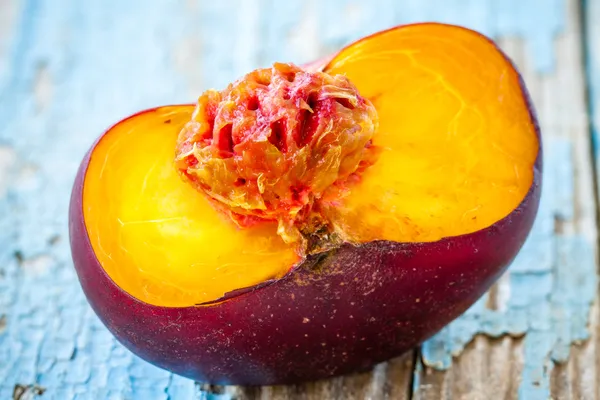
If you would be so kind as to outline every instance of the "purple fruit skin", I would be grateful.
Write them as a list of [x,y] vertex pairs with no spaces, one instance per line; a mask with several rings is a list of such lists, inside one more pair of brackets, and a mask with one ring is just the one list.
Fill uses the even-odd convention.
[[83,290],[94,311],[120,343],[140,357],[157,366],[197,381],[218,384],[259,385],[299,383],[368,369],[378,363],[400,355],[424,341],[461,314],[483,295],[510,264],[524,243],[532,227],[539,205],[542,175],[542,154],[540,129],[526,88],[521,79],[521,88],[537,133],[539,145],[532,184],[526,196],[517,208],[503,219],[483,230],[430,243],[401,243],[377,241],[358,246],[345,245],[324,260],[308,260],[281,279],[245,292],[221,303],[208,306],[173,308],[158,307],[141,302],[119,288],[105,272],[96,258],[88,237],[83,216],[83,182],[94,145],[82,162],[74,183],[69,213],[70,241],[75,268]]

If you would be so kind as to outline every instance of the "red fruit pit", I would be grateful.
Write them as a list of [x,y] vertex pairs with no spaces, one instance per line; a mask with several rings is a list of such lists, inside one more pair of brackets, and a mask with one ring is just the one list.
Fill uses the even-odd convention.
[[319,202],[337,200],[342,196],[350,181],[365,168],[375,162],[376,152],[371,140],[377,128],[377,113],[371,102],[361,96],[355,86],[341,74],[333,76],[322,72],[309,72],[290,64],[275,63],[272,68],[256,70],[230,85],[222,92],[210,90],[200,96],[191,121],[187,123],[179,135],[176,160],[178,169],[197,189],[207,195],[241,227],[269,220],[278,222],[278,232],[287,243],[302,241],[316,232],[327,232],[332,226],[320,212]]

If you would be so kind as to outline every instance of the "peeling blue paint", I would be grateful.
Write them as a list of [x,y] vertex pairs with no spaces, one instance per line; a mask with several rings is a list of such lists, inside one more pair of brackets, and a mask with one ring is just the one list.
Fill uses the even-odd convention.
[[[158,0],[150,7],[145,1],[92,0],[84,3],[76,0],[23,0],[8,56],[0,72],[0,144],[14,149],[18,158],[7,195],[0,200],[0,314],[6,315],[6,329],[0,333],[0,398],[11,398],[14,384],[39,384],[47,389],[43,399],[191,399],[226,400],[232,396],[205,393],[191,381],[150,366],[121,347],[94,316],[81,293],[72,268],[67,241],[66,213],[70,188],[79,160],[96,136],[113,121],[139,109],[160,104],[189,101],[192,79],[199,79],[203,87],[222,87],[248,70],[278,60],[302,63],[323,55],[366,34],[401,23],[430,20],[463,24],[495,37],[518,36],[524,38],[529,56],[541,74],[552,70],[554,63],[553,39],[564,29],[564,0],[449,0],[299,1],[260,0],[256,10],[241,0],[215,2]],[[423,361],[443,369],[479,331],[494,336],[526,333],[522,397],[531,399],[548,393],[549,360],[566,360],[571,342],[587,337],[588,309],[596,283],[592,247],[583,237],[554,234],[554,218],[573,219],[573,175],[570,142],[556,139],[547,141],[545,185],[540,217],[528,242],[512,267],[505,285],[510,292],[498,310],[487,310],[485,297],[423,347]],[[46,68],[52,83],[51,101],[40,107],[33,90],[39,68]],[[182,54],[178,45],[193,37],[199,40],[198,54]],[[593,100],[600,89],[600,75],[589,76],[594,83]],[[600,71],[599,52],[595,53],[589,70]],[[599,1],[589,1],[591,13],[600,17]],[[182,64],[198,65],[198,70],[182,72]],[[415,372],[415,391],[419,385],[420,363]],[[529,23],[535,14],[537,23]]]
[[[527,334],[524,344],[525,358],[522,389],[531,384],[528,394],[534,395],[531,390],[536,389],[535,397],[522,398],[543,398],[549,389],[551,366],[547,365],[550,360],[563,362],[567,360],[571,343],[589,337],[587,326],[591,305],[595,296],[597,284],[596,266],[593,245],[590,241],[578,235],[556,234],[554,228],[556,218],[567,221],[574,217],[574,193],[572,147],[568,140],[549,137],[546,141],[545,152],[546,159],[541,204],[536,222],[528,240],[508,271],[510,294],[505,303],[496,310],[487,309],[487,294],[463,315],[422,346],[424,364],[441,370],[450,367],[453,355],[458,355],[477,333],[484,333],[492,336]],[[534,375],[536,384],[532,384]]]
[[582,3],[585,11],[584,16],[587,42],[586,53],[586,66],[587,78],[589,85],[589,93],[588,100],[594,152],[596,157],[596,170],[600,172],[600,164],[598,160],[600,157],[600,26],[598,23],[600,16],[600,0],[583,0]]

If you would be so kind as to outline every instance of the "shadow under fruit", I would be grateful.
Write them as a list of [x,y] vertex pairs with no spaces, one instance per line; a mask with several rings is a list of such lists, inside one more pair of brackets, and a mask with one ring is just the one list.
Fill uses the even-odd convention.
[[143,111],[116,123],[97,140],[82,162],[73,189],[70,208],[70,235],[74,264],[84,292],[97,315],[121,343],[147,361],[178,374],[201,381],[222,384],[276,384],[318,379],[365,369],[399,355],[425,340],[470,307],[493,283],[516,256],[531,229],[539,204],[542,164],[541,139],[533,108],[522,79],[508,58],[488,38],[464,28],[434,23],[399,26],[361,39],[328,58],[300,68],[287,63],[251,72],[222,91],[205,91],[195,105],[166,106]]

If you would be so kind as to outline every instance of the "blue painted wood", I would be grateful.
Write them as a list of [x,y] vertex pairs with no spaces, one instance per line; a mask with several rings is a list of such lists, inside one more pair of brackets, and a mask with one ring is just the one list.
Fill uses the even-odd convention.
[[597,286],[596,266],[593,244],[582,236],[555,233],[555,224],[573,219],[574,212],[573,193],[574,189],[573,150],[568,139],[548,137],[545,144],[545,165],[542,198],[537,219],[530,237],[510,268],[506,279],[500,285],[499,291],[508,290],[508,293],[497,295],[500,303],[493,310],[487,307],[489,293],[483,297],[460,318],[449,325],[441,332],[422,346],[424,364],[441,369],[448,368],[451,364],[453,355],[458,355],[475,334],[484,333],[494,337],[506,334],[517,336],[526,334],[524,343],[525,361],[520,392],[523,398],[549,398],[551,365],[548,361],[567,362],[571,343],[588,338],[589,334],[587,323]]
[[587,43],[586,52],[586,64],[587,77],[589,84],[589,109],[594,151],[596,158],[596,170],[600,171],[600,139],[600,26],[598,23],[600,16],[600,1],[596,0],[583,0]]
[[[71,182],[80,159],[96,136],[113,122],[134,111],[159,104],[189,101],[197,95],[190,87],[220,87],[250,69],[278,60],[302,63],[321,56],[361,36],[400,23],[431,20],[464,24],[492,36],[522,36],[539,73],[553,70],[553,39],[563,28],[563,0],[439,0],[313,1],[243,0],[213,1],[160,0],[150,3],[140,0],[23,0],[19,20],[10,36],[11,50],[0,68],[0,145],[16,155],[16,164],[9,170],[11,181],[5,195],[0,189],[0,315],[5,315],[5,327],[0,334],[0,399],[10,398],[15,384],[37,384],[47,388],[43,399],[225,399],[229,396],[204,393],[194,383],[146,364],[117,344],[89,308],[79,288],[71,264],[67,240],[66,213]],[[546,182],[540,215],[532,236],[514,264],[504,289],[509,290],[498,310],[487,310],[485,298],[423,347],[424,363],[444,369],[477,332],[492,335],[527,333],[521,392],[523,399],[539,398],[548,392],[548,370],[543,370],[547,358],[565,360],[571,342],[585,337],[588,309],[593,296],[595,271],[591,245],[582,237],[554,235],[555,218],[573,218],[573,167],[569,140],[549,139],[546,144]]]

